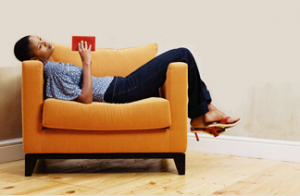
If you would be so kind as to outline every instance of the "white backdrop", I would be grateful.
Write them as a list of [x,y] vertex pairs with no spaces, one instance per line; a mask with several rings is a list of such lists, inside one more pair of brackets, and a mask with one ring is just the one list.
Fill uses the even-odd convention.
[[29,34],[38,35],[50,41],[71,46],[71,35],[87,35],[96,36],[96,47],[101,48],[120,48],[131,47],[156,42],[159,46],[159,53],[177,47],[187,47],[192,51],[198,64],[200,72],[212,95],[214,104],[225,112],[230,115],[242,117],[244,121],[238,127],[228,130],[227,134],[232,135],[285,140],[300,141],[299,127],[300,95],[299,89],[300,83],[299,75],[300,55],[300,1],[287,0],[217,0],[208,1],[196,0],[70,0],[53,0],[49,1],[33,0],[16,1],[6,0],[0,0],[0,25],[1,31],[0,42],[1,66],[20,66],[19,62],[14,58],[13,51],[14,43],[20,38]]

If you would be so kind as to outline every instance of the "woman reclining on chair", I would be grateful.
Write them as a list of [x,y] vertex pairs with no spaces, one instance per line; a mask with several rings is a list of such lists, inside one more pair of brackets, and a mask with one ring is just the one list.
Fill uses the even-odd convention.
[[[51,55],[55,49],[50,43],[37,36],[25,36],[15,44],[14,51],[16,58],[21,61],[28,60],[40,60],[44,65],[46,98],[53,98],[65,100],[74,100],[83,103],[88,104],[94,101],[113,103],[127,103],[150,97],[156,96],[159,88],[163,85],[166,79],[166,74],[169,64],[173,62],[186,62],[188,66],[188,116],[191,120],[191,131],[195,133],[197,138],[197,132],[205,132],[217,136],[227,128],[233,127],[240,122],[240,118],[232,118],[227,116],[213,105],[210,94],[205,84],[201,79],[196,63],[193,56],[189,50],[185,48],[172,49],[156,57],[139,68],[124,78],[119,76],[93,77],[91,71],[92,58],[91,57],[91,47],[81,41],[78,46],[82,64],[82,68],[69,63],[53,62]],[[63,75],[62,73],[68,73]]]

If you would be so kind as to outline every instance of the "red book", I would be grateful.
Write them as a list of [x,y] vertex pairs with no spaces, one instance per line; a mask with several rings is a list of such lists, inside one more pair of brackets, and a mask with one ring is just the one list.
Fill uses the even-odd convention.
[[91,51],[95,51],[95,36],[72,36],[72,51],[78,51],[78,43],[82,42],[81,41],[85,42],[86,41],[89,49],[90,44],[91,46],[92,44],[91,48]]

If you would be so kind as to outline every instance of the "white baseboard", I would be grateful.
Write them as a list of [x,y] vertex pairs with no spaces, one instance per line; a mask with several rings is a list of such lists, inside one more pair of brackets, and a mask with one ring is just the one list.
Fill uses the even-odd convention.
[[12,139],[8,140],[0,141],[0,163],[4,163],[19,160],[24,159],[25,157],[23,150],[22,142],[22,138],[18,138],[16,139]]
[[[300,162],[300,142],[296,142],[275,140],[252,138],[247,137],[229,136],[221,135],[216,138],[206,134],[198,134],[200,142],[197,142],[193,133],[188,133],[188,151],[195,151],[207,153],[211,153],[229,155],[248,157],[282,161],[296,162]],[[23,151],[22,142],[22,138],[0,141],[0,163],[10,162],[12,161],[24,159],[25,156]]]
[[275,140],[263,139],[243,137],[233,136],[229,136],[221,135],[215,138],[207,134],[198,133],[199,138],[199,142],[197,142],[194,133],[188,133],[188,151],[195,151],[207,153],[214,153],[219,154],[239,156],[255,158],[259,158],[273,160],[295,162],[300,162],[300,142],[283,141]]

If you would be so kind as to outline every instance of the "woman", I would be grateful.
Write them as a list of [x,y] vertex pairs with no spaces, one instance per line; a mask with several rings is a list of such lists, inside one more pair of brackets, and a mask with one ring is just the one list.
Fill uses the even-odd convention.
[[195,133],[198,141],[196,132],[201,131],[217,136],[227,128],[233,127],[239,123],[240,119],[228,117],[211,103],[211,98],[205,84],[201,79],[196,63],[193,56],[189,50],[185,48],[174,49],[166,52],[156,57],[124,78],[125,77],[93,77],[91,73],[91,65],[92,63],[90,47],[85,43],[81,42],[78,46],[80,55],[82,62],[82,68],[68,63],[54,63],[51,55],[55,48],[48,42],[37,36],[25,36],[15,44],[14,51],[16,58],[21,61],[28,60],[38,60],[44,63],[45,82],[46,86],[45,90],[47,98],[54,98],[66,100],[74,100],[83,103],[88,104],[94,101],[113,103],[123,103],[130,102],[154,96],[156,96],[159,88],[165,82],[168,65],[172,62],[184,62],[188,64],[188,116],[191,120],[191,131]]

